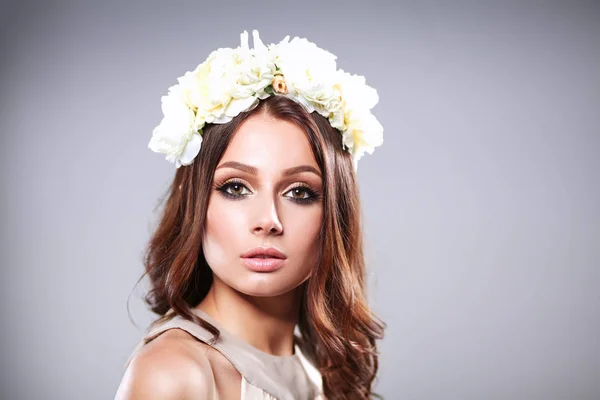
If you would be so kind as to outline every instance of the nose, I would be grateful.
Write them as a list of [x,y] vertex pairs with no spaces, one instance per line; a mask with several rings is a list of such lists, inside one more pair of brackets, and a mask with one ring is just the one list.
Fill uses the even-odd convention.
[[270,196],[265,196],[266,199],[257,199],[256,206],[257,208],[255,216],[255,220],[252,226],[252,232],[255,234],[260,234],[265,235],[269,234],[274,235],[278,235],[282,233],[283,227],[279,217],[275,201]]

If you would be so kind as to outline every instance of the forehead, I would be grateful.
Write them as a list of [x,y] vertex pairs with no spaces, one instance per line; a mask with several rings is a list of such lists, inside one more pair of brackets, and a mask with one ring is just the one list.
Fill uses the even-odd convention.
[[312,166],[320,171],[315,159],[308,139],[305,132],[298,126],[290,122],[275,118],[261,113],[253,115],[243,122],[233,136],[219,164],[229,161],[236,161],[257,167],[260,171],[273,172],[304,164]]

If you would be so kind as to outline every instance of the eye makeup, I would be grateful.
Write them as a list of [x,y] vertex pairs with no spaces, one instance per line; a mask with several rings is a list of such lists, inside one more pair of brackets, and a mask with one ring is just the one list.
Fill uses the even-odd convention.
[[[313,189],[309,185],[299,182],[293,185],[286,193],[296,192],[297,194],[299,191],[302,196],[301,198],[286,196],[285,197],[298,204],[309,204],[317,201],[321,199],[321,196],[319,192]],[[225,197],[232,200],[242,200],[249,194],[235,193],[244,189],[249,190],[241,180],[233,178],[224,183],[216,185],[215,190]]]

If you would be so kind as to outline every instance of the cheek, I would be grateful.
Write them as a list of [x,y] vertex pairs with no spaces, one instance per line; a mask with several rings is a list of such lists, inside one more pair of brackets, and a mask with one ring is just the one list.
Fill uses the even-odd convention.
[[227,262],[236,255],[237,247],[235,246],[236,240],[236,232],[238,236],[241,231],[240,223],[241,219],[237,216],[234,207],[227,207],[221,199],[216,198],[211,200],[207,209],[206,232],[203,242],[204,253],[208,263],[215,266]]
[[312,264],[316,258],[319,244],[319,237],[322,221],[322,207],[316,207],[309,212],[299,213],[293,217],[291,223],[287,225],[290,244],[299,257],[306,259],[307,264]]

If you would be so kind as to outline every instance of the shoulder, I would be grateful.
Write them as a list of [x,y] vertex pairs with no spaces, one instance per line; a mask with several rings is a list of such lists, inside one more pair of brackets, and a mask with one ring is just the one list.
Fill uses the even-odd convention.
[[198,352],[198,343],[185,332],[179,329],[170,329],[142,347],[132,359],[124,375],[116,395],[115,400],[154,399],[212,399],[216,393],[213,371],[208,355],[204,352]]

